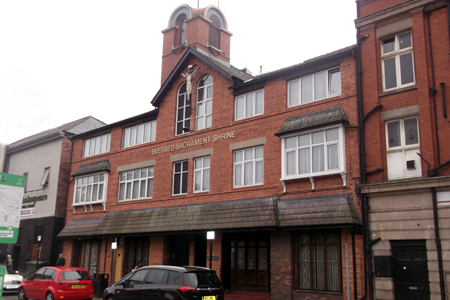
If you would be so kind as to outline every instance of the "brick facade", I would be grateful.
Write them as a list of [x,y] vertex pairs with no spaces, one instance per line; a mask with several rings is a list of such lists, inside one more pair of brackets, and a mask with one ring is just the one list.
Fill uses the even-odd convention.
[[[268,293],[272,299],[346,299],[348,292],[359,299],[365,294],[362,228],[360,203],[355,191],[359,178],[358,131],[355,46],[351,46],[291,67],[254,77],[228,65],[229,58],[230,36],[225,27],[221,32],[221,55],[207,45],[209,22],[203,15],[196,15],[187,21],[187,40],[190,45],[182,49],[173,47],[178,28],[168,28],[164,31],[162,87],[152,102],[158,109],[72,138],[73,148],[70,174],[76,179],[70,182],[66,211],[66,227],[59,237],[65,238],[64,253],[68,256],[78,256],[70,262],[79,261],[79,254],[72,250],[74,238],[80,239],[80,251],[87,251],[90,238],[102,238],[101,255],[93,269],[110,274],[129,272],[134,258],[147,255],[130,246],[132,241],[144,240],[149,242],[148,263],[153,265],[166,264],[204,264],[209,267],[210,243],[203,241],[206,231],[215,230],[212,267],[220,277],[226,289],[254,289]],[[337,144],[339,156],[338,170],[305,176],[290,177],[282,174],[286,163],[282,145],[288,136],[321,132],[330,128],[337,128],[340,135]],[[162,214],[181,207],[180,214],[188,213],[195,209],[214,207],[221,202],[236,206],[236,211],[227,211],[206,226],[193,224],[203,224],[194,213],[190,219],[180,215],[180,219],[187,220],[185,230],[169,230],[173,220],[167,220],[167,227],[150,228],[148,232],[138,232],[139,228],[130,229],[131,225],[122,222],[121,212]],[[322,237],[331,232],[337,239],[327,259],[334,262],[333,275],[325,275],[329,267],[320,271],[319,279],[302,279],[309,288],[301,287],[298,283],[303,276],[295,267],[298,262],[295,242],[301,233],[307,233],[313,241],[315,234]],[[289,83],[301,77],[339,69],[340,92],[330,97],[327,83],[324,99],[298,105],[288,106]],[[262,184],[234,187],[234,151],[262,146],[263,152]],[[137,200],[119,201],[119,183],[121,171],[139,169],[143,166],[154,168],[153,196]],[[180,74],[189,72],[188,64],[198,68],[192,79],[190,126],[188,133],[175,135],[177,100],[180,86],[186,83],[186,78]],[[103,173],[107,173],[106,198],[102,203],[75,203],[77,178]],[[212,126],[200,130],[196,127],[198,84],[206,74],[213,78],[212,113]],[[127,148],[122,147],[124,128],[152,120],[156,120],[156,140]],[[263,114],[235,120],[235,97],[260,90],[264,91]],[[209,191],[194,192],[194,160],[210,155]],[[102,154],[83,157],[84,140],[110,132],[110,149]],[[174,167],[173,162],[188,160],[187,193],[173,196]],[[115,237],[122,241],[123,263],[112,268],[110,243]],[[279,133],[289,118],[297,118],[303,116],[316,125],[299,126],[287,133]],[[279,210],[279,205],[301,203],[311,201],[312,205],[297,216]],[[341,211],[328,211],[324,204],[325,199],[347,199],[342,208],[346,215],[336,216]],[[255,207],[254,217],[246,215],[244,211],[250,200],[260,203],[270,203],[271,207]],[[92,221],[99,220],[99,227],[86,231],[76,227],[82,219]],[[323,115],[328,111],[339,111],[343,114],[338,120],[330,121]],[[114,228],[104,223],[107,218],[115,218],[122,228]],[[315,281],[334,281],[323,287]],[[322,73],[326,79],[331,81],[331,73]],[[320,257],[326,250],[315,250]],[[263,210],[272,215],[266,216],[258,210]],[[95,168],[100,165],[108,166],[100,170]],[[201,14],[203,10],[193,10],[196,14]],[[314,117],[317,112],[321,117]]]

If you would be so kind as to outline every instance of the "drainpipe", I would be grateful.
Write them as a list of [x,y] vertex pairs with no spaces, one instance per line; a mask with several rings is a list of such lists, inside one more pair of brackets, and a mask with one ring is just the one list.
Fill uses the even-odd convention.
[[[442,250],[439,231],[439,223],[437,207],[437,200],[436,189],[433,187],[431,190],[433,205],[433,215],[435,231],[435,239],[437,254],[438,261],[439,281],[440,288],[441,300],[445,300],[445,284],[443,270],[442,254]],[[431,36],[430,17],[432,12],[424,12],[427,19],[428,34],[429,44],[429,50],[431,70],[432,80],[432,87],[430,88],[430,92],[432,97],[434,109],[434,116],[436,140],[437,153],[438,165],[440,165],[440,148],[439,141],[437,116],[436,97],[437,90],[435,84],[435,75],[433,54],[432,47]],[[447,1],[447,9],[449,6],[449,1]]]
[[[363,108],[362,85],[361,55],[361,42],[369,37],[367,36],[369,35],[359,36],[359,29],[357,29],[357,55],[356,60],[357,62],[356,67],[357,99],[359,142],[359,155],[360,177],[361,183],[365,184],[365,162],[366,156],[365,147],[364,124],[364,112]],[[371,265],[370,249],[367,244],[370,239],[368,229],[367,196],[359,191],[356,192],[361,196],[361,204],[363,225],[364,229],[363,234],[364,262],[364,294],[360,300],[366,299],[369,288],[369,299],[373,300],[372,264]],[[359,2],[357,2],[357,17],[359,17]]]
[[433,104],[434,110],[434,121],[436,140],[437,155],[438,165],[441,163],[440,160],[440,151],[439,134],[437,117],[436,98],[436,94],[437,92],[435,83],[435,79],[434,62],[432,49],[431,34],[430,21],[431,11],[425,12],[425,14],[427,20],[428,33],[430,61],[432,80],[432,86],[430,89],[430,93],[432,97]]
[[435,232],[435,240],[437,251],[438,264],[439,276],[439,282],[440,288],[441,300],[445,300],[445,284],[443,270],[442,249],[441,244],[439,228],[438,216],[437,203],[437,195],[435,187],[431,188],[431,189],[433,205],[433,213]]

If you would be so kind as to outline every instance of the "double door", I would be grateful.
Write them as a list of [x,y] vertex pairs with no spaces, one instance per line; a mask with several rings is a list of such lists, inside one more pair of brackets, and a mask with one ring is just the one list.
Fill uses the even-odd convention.
[[260,236],[253,234],[251,235],[242,235],[237,238],[231,240],[231,286],[246,286],[269,287],[269,256],[268,237]]

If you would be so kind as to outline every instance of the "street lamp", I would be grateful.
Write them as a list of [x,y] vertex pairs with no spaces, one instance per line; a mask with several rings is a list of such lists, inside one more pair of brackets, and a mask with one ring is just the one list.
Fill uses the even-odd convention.
[[212,259],[213,255],[212,250],[213,241],[215,236],[215,232],[213,231],[208,231],[207,234],[207,240],[210,240],[210,264],[209,268],[212,269]]
[[36,270],[37,271],[39,263],[40,256],[41,252],[41,235],[39,235],[37,236],[38,246],[38,253],[37,257]]

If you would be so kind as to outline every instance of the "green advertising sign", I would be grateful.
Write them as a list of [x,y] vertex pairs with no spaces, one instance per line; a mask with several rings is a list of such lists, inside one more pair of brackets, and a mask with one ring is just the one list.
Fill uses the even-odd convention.
[[17,240],[19,229],[21,210],[26,179],[24,176],[9,174],[0,172],[0,207],[2,208],[0,211],[0,244],[12,244],[17,243]]
[[2,295],[4,282],[4,278],[6,273],[6,268],[4,266],[0,266],[0,300],[2,299]]

